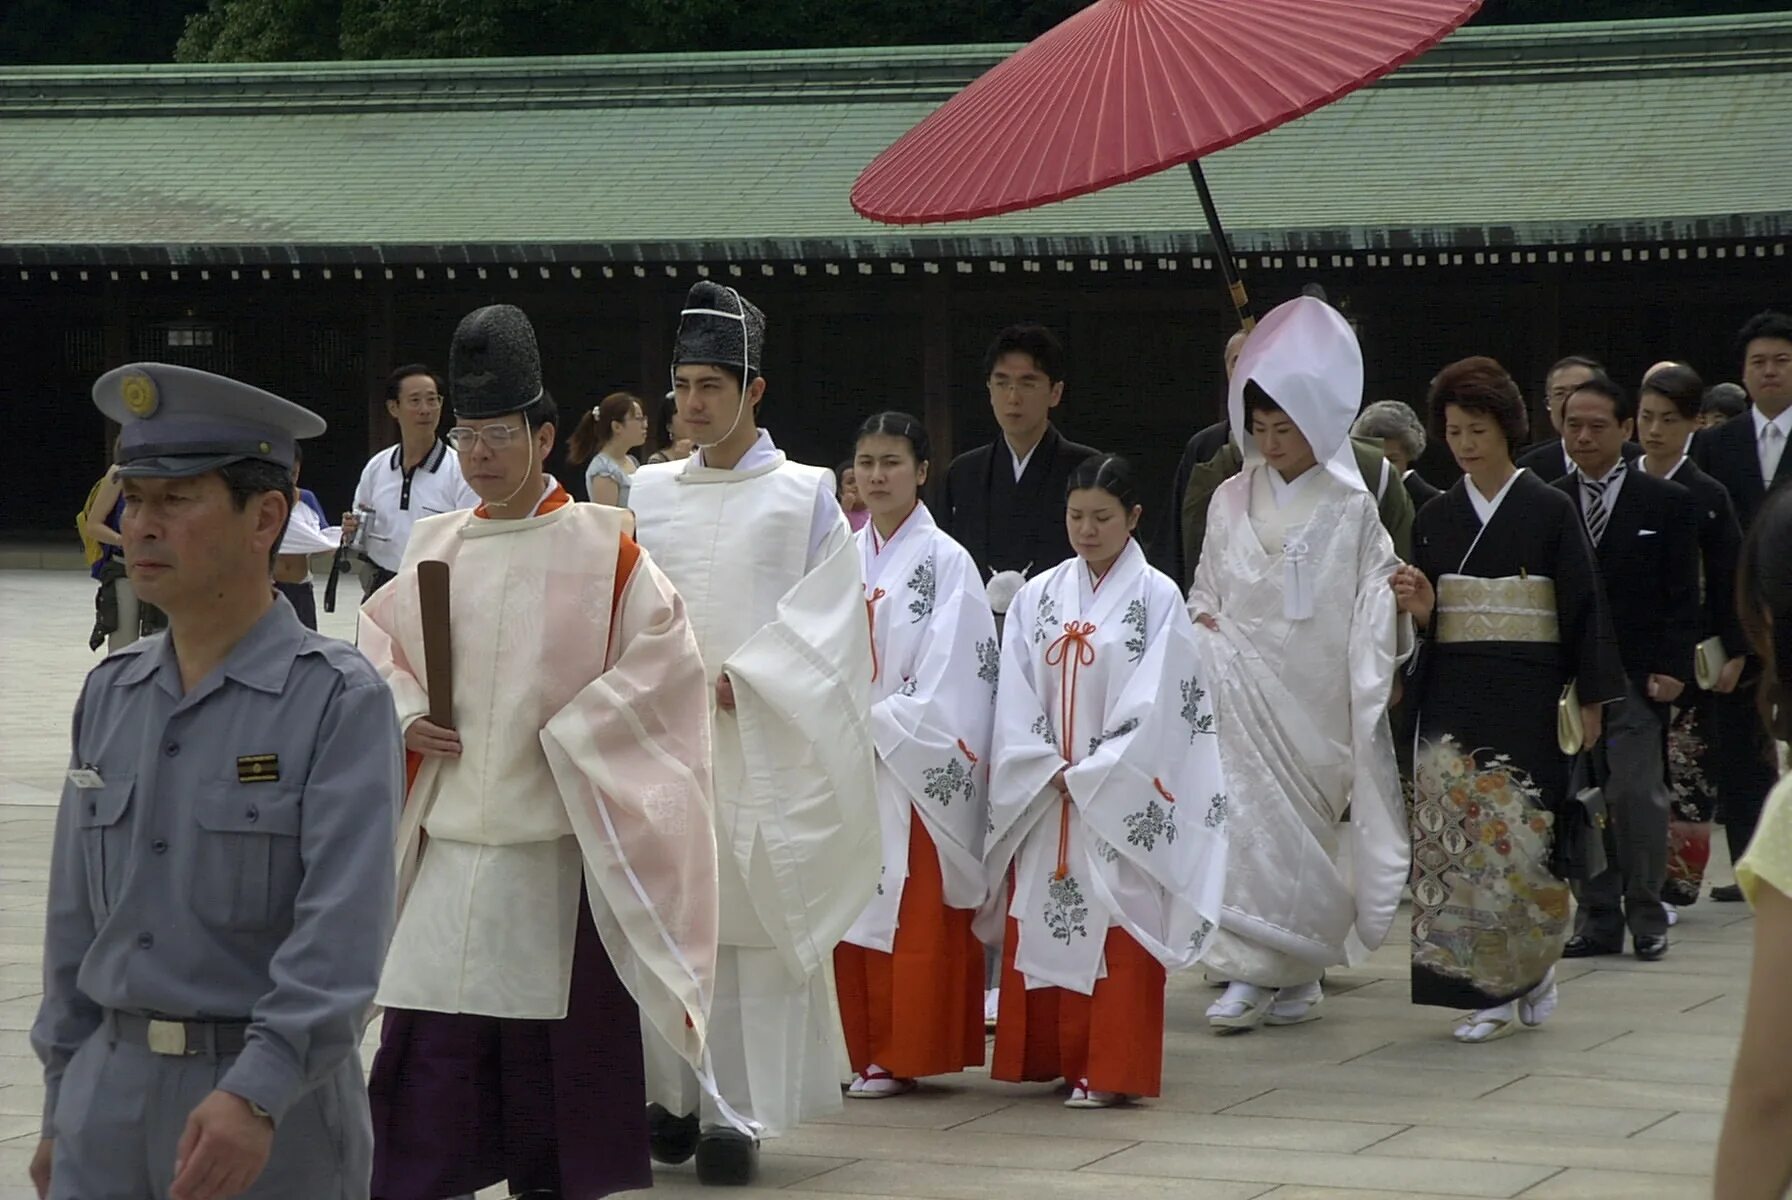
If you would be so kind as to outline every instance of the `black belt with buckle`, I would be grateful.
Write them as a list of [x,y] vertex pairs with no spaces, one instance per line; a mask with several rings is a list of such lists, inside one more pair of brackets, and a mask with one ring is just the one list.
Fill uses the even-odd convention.
[[117,1040],[145,1047],[159,1055],[183,1057],[188,1056],[225,1057],[240,1054],[244,1048],[250,1023],[245,1021],[205,1021],[156,1018],[109,1009],[106,1020]]

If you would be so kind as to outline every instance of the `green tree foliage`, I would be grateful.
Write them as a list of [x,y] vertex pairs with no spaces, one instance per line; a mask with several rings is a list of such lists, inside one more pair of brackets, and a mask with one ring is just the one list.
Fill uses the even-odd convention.
[[[0,64],[42,62],[261,61],[509,56],[1021,41],[1037,36],[1082,7],[1087,0],[0,0]],[[1790,0],[1489,0],[1474,23],[1499,24],[1792,10]]]
[[204,6],[205,0],[0,0],[0,64],[153,62],[169,60],[187,17]]
[[249,62],[329,60],[342,57],[339,50],[343,5],[341,0],[211,0],[204,10],[189,17],[174,54],[180,61]]

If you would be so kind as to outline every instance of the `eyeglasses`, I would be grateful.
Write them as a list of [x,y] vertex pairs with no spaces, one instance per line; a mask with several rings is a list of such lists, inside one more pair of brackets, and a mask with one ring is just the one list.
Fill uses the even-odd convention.
[[1049,382],[1036,379],[1013,380],[1008,378],[992,377],[988,382],[989,389],[992,393],[1011,392],[1028,396],[1036,396],[1047,392],[1050,387]]
[[519,436],[527,432],[507,425],[495,425],[476,428],[458,426],[450,429],[445,436],[450,446],[460,453],[470,452],[480,440],[493,452],[502,452]]

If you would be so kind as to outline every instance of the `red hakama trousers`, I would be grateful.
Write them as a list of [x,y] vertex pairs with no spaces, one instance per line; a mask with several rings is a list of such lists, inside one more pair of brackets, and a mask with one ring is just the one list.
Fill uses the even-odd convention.
[[900,1079],[953,1073],[984,1062],[985,1034],[982,1007],[984,968],[983,949],[971,930],[973,911],[947,907],[937,849],[923,819],[916,813],[911,818],[907,876],[898,912],[898,925],[891,954],[843,942],[835,950],[836,988],[851,1065],[860,1074],[874,1063]]
[[1109,928],[1104,947],[1107,975],[1096,982],[1092,996],[1054,987],[1029,989],[1014,964],[1019,937],[1018,922],[1009,917],[1004,944],[1000,1003],[991,1078],[1014,1082],[1066,1080],[1074,1084],[1086,1077],[1089,1088],[1138,1096],[1157,1096],[1161,1090],[1166,973],[1162,965],[1121,928]]

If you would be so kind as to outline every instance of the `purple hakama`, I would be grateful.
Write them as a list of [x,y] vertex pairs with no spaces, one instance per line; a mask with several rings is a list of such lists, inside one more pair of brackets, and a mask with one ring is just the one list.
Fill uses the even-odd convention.
[[569,1200],[598,1200],[615,1192],[651,1187],[642,1043],[638,1007],[620,981],[581,895],[567,1016],[554,1022],[395,1009],[387,1012],[369,1084],[375,1143],[372,1200],[442,1200],[506,1181],[513,1193],[543,1188]]

